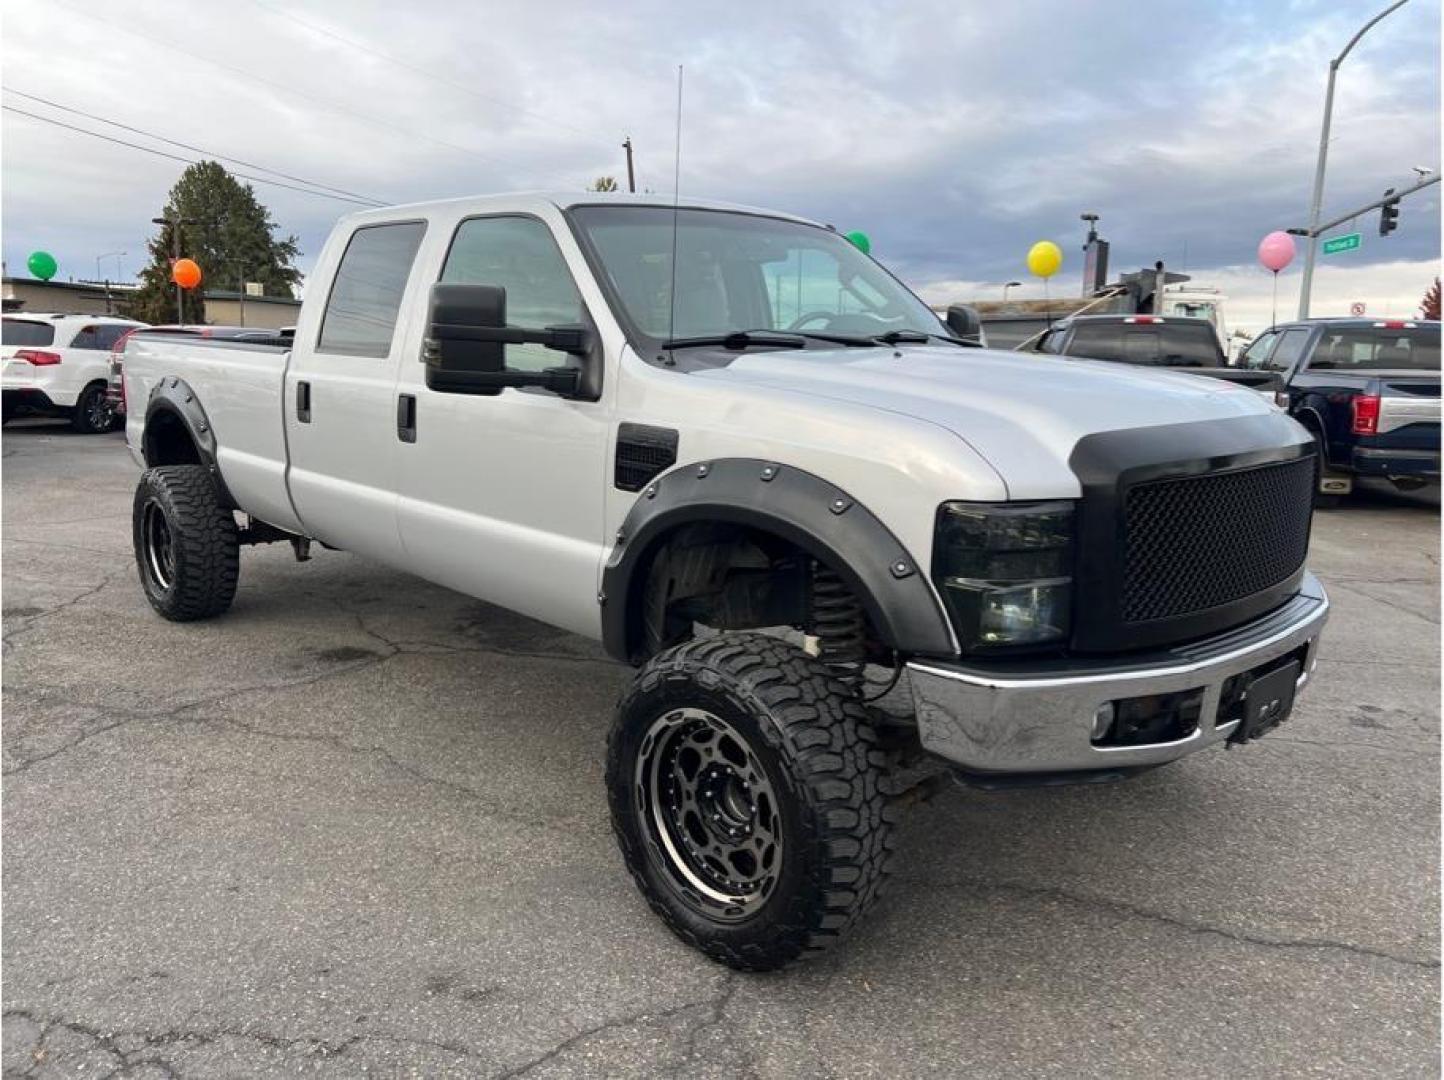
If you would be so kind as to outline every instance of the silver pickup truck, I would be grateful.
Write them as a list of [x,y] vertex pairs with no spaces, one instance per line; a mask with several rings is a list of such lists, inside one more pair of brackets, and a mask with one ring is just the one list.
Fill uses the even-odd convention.
[[1284,720],[1311,671],[1329,602],[1305,566],[1316,464],[1312,438],[1259,395],[1219,382],[1110,364],[994,352],[975,346],[976,318],[959,308],[942,321],[881,266],[829,227],[788,215],[719,204],[590,195],[473,198],[358,213],[339,222],[316,265],[291,347],[139,336],[126,347],[127,441],[143,470],[134,501],[134,546],[141,585],[157,612],[178,623],[222,614],[233,602],[242,545],[280,540],[342,549],[592,638],[637,672],[617,708],[604,766],[614,826],[627,867],[657,914],[686,942],[738,969],[776,968],[838,939],[874,902],[887,874],[895,812],[909,783],[929,768],[982,787],[1122,778],[1215,745],[1248,743]]

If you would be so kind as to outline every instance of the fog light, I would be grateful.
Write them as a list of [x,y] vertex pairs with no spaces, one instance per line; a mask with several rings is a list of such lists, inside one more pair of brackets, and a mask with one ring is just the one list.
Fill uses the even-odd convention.
[[1108,701],[1096,709],[1092,724],[1092,741],[1099,742],[1107,736],[1114,722],[1116,713],[1114,704]]

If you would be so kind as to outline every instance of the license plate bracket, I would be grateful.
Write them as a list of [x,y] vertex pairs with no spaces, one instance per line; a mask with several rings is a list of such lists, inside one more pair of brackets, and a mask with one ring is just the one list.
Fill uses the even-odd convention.
[[1285,721],[1292,710],[1301,664],[1297,659],[1254,678],[1248,683],[1243,700],[1244,714],[1240,725],[1230,738],[1230,742],[1240,744],[1262,737]]

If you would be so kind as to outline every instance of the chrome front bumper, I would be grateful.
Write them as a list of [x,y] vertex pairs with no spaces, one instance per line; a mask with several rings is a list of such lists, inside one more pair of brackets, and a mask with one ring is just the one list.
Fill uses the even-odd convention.
[[[1303,661],[1297,687],[1302,689],[1315,665],[1318,641],[1330,607],[1322,586],[1312,574],[1306,574],[1299,593],[1283,606],[1247,625],[1210,638],[1137,657],[1039,665],[1026,669],[960,663],[917,661],[907,664],[922,746],[967,772],[1015,775],[1139,769],[1166,763],[1229,738],[1241,721],[1215,723],[1223,684],[1232,676],[1251,671],[1300,649]],[[1189,736],[1168,742],[1122,747],[1097,746],[1092,741],[1093,717],[1104,703],[1192,690],[1204,691],[1198,727]]]

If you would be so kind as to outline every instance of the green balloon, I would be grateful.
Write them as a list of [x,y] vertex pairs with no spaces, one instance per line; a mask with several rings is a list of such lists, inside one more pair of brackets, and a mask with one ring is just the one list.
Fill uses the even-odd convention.
[[864,233],[860,231],[853,231],[846,234],[846,239],[865,254],[869,254],[871,245],[869,237]]
[[56,260],[49,252],[38,250],[28,256],[27,267],[33,276],[43,281],[49,281],[56,273],[59,267]]

